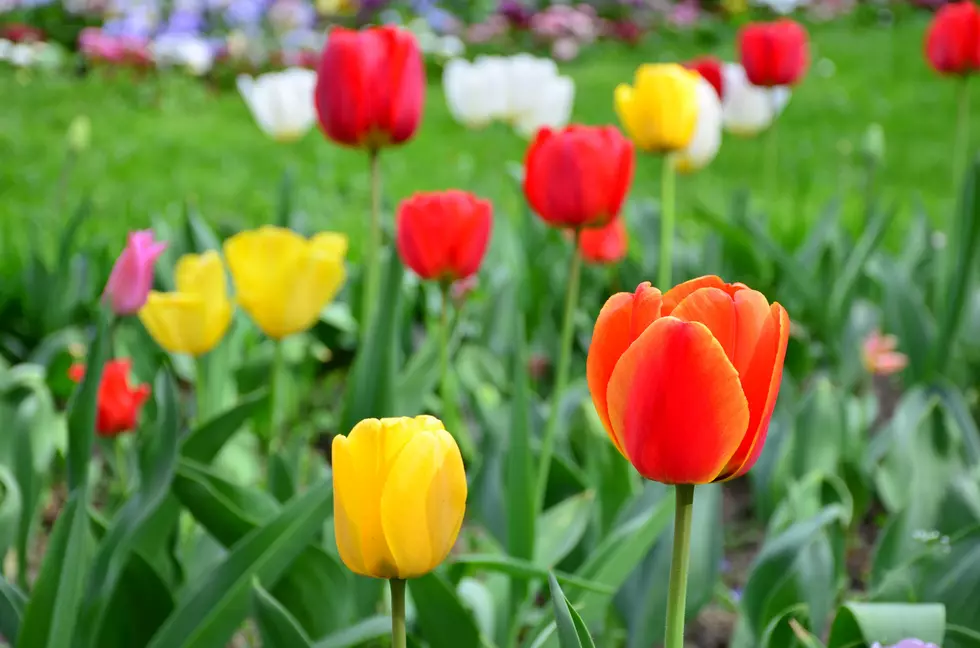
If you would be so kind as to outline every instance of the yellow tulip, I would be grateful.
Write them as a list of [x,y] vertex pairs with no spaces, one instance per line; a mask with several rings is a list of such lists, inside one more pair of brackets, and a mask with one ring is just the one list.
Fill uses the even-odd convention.
[[168,293],[150,292],[145,304],[137,314],[148,332],[159,345],[171,353],[186,353],[199,357],[215,347],[225,334],[231,321],[233,307],[227,295],[225,271],[220,258],[216,252],[210,251],[200,255],[189,254],[179,258],[175,271],[176,291]]
[[277,227],[265,226],[255,230],[242,232],[228,239],[224,245],[225,254],[237,293],[238,302],[260,328],[271,338],[278,339],[309,329],[317,320],[321,311],[335,296],[345,280],[344,258],[347,248],[347,237],[336,233],[319,233],[309,240],[290,230]]
[[615,89],[614,98],[616,111],[626,132],[640,149],[650,152],[666,153],[684,149],[694,136],[698,115],[697,87],[699,75],[677,64],[643,64],[636,72],[634,86],[621,84]]
[[335,436],[332,446],[335,534],[340,556],[349,569],[361,575],[389,579],[405,579],[424,575],[441,563],[454,545],[463,521],[467,494],[467,482],[458,445],[439,420],[429,415],[411,418],[366,419],[357,424],[348,436]]

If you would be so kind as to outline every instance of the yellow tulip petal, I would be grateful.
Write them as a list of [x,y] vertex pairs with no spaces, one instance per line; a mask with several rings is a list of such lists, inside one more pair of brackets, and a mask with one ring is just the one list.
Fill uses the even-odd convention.
[[345,257],[347,253],[349,245],[348,237],[344,234],[333,232],[322,232],[315,235],[311,240],[313,247],[317,251],[334,255],[340,257]]
[[205,302],[200,296],[188,294],[151,292],[145,305],[140,310],[138,315],[146,330],[161,347],[172,353],[189,353],[193,355],[200,355],[210,349],[204,338],[205,324]]
[[439,444],[442,456],[440,467],[430,484],[427,511],[429,534],[436,564],[441,563],[448,555],[455,543],[463,523],[467,493],[467,485],[463,461],[457,444],[448,431],[442,430],[434,433]]
[[397,565],[399,578],[408,578],[420,576],[430,571],[438,564],[429,529],[430,525],[428,503],[433,482],[441,467],[441,453],[439,444],[433,432],[424,431],[415,434],[398,456],[388,475],[381,500],[381,519],[385,535]]
[[226,334],[232,320],[233,311],[233,307],[230,301],[225,299],[220,301],[214,302],[206,305],[207,311],[202,343],[202,353],[206,353],[216,347]]
[[357,504],[349,502],[352,498],[351,491],[358,488],[356,471],[353,464],[353,459],[349,450],[348,439],[341,434],[333,438],[332,447],[332,463],[334,490],[334,525],[336,542],[341,559],[350,570],[361,575],[370,576],[361,548],[361,533],[357,523],[357,510],[349,511],[349,507]]
[[228,299],[225,272],[220,256],[214,250],[198,255],[189,254],[183,256],[178,260],[175,270],[175,285],[177,293],[191,293],[200,295],[207,302],[225,301]]

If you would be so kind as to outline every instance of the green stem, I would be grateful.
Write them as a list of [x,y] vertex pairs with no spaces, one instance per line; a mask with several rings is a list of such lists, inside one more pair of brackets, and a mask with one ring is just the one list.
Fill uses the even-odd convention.
[[121,496],[125,499],[128,495],[127,455],[123,437],[119,436],[113,440],[114,450],[115,450],[116,478],[119,484],[120,492]]
[[580,249],[581,229],[575,231],[573,248],[568,275],[568,280],[560,342],[559,357],[550,412],[542,441],[539,466],[535,494],[535,510],[539,511],[543,508],[551,462],[553,454],[561,400],[567,383],[574,327],[574,317],[578,301],[581,266],[581,256]]
[[672,252],[675,222],[675,170],[673,160],[669,154],[663,158],[661,201],[661,245],[658,278],[658,287],[665,291],[671,287],[672,261]]
[[379,289],[380,275],[379,258],[381,243],[380,205],[381,199],[381,178],[378,150],[373,150],[369,153],[371,184],[371,209],[370,230],[365,253],[365,281],[362,296],[363,301],[362,306],[361,327],[362,341],[367,336],[371,317]]
[[443,281],[441,287],[442,302],[441,306],[440,325],[440,391],[444,410],[447,406],[446,401],[451,396],[448,383],[449,379],[449,355],[450,331],[449,308],[451,283],[447,281]]
[[675,487],[676,502],[673,547],[668,593],[666,629],[664,648],[684,648],[684,632],[686,596],[689,562],[694,490],[694,485],[680,484]]
[[266,434],[267,447],[280,448],[285,448],[288,442],[284,431],[282,440],[278,438],[276,422],[276,407],[278,398],[279,384],[282,362],[282,340],[273,340],[273,355],[270,369],[269,384],[269,395],[268,418]]
[[958,91],[958,110],[956,132],[956,140],[954,144],[954,175],[953,182],[954,186],[961,181],[967,165],[970,150],[969,141],[969,77],[963,77],[959,84]]
[[405,615],[405,601],[406,581],[398,579],[391,579],[390,584],[392,608],[392,648],[406,648],[407,642],[406,638]]
[[774,213],[777,190],[777,181],[779,150],[778,145],[778,133],[777,122],[775,114],[775,107],[773,107],[773,120],[768,129],[766,135],[765,156],[766,187],[769,213]]
[[196,358],[196,378],[195,389],[196,405],[195,420],[197,425],[202,424],[207,418],[209,405],[207,396],[208,388],[206,364],[206,355]]

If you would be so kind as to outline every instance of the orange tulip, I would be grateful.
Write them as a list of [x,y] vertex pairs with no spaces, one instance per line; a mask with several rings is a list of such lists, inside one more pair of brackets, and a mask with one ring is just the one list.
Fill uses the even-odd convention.
[[777,303],[770,305],[764,295],[741,284],[727,284],[715,276],[706,276],[680,284],[663,294],[648,283],[641,284],[634,294],[619,293],[609,298],[597,318],[587,364],[588,383],[595,407],[613,443],[644,478],[668,484],[701,484],[741,477],[753,466],[762,449],[779,389],[789,333],[789,318],[784,308]]

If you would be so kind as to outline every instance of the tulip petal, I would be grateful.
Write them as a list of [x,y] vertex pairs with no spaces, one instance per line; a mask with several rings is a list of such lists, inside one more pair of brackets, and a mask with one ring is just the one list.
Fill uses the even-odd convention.
[[200,296],[191,294],[161,293],[153,291],[149,294],[146,303],[138,313],[138,317],[152,338],[163,348],[172,353],[189,353],[193,355],[199,355],[209,350],[204,335],[206,329],[205,312],[205,303]]
[[628,458],[644,478],[671,484],[698,484],[712,482],[726,465],[743,439],[749,420],[749,409],[735,370],[721,346],[704,324],[665,317],[653,322],[625,352],[613,372],[607,394],[611,425],[624,440]]
[[725,479],[735,478],[745,474],[754,464],[763,448],[769,424],[779,391],[790,327],[789,316],[780,304],[774,303],[760,333],[753,357],[741,381],[750,412],[746,435],[725,468],[723,475]]
[[227,288],[224,268],[218,253],[212,250],[199,255],[188,254],[181,257],[176,264],[174,275],[175,279],[176,292],[200,295],[207,304],[222,301],[228,301]]
[[684,298],[699,289],[707,287],[719,288],[724,290],[726,286],[725,282],[718,277],[713,275],[708,275],[689,280],[675,286],[663,294],[662,316],[666,316],[671,315],[673,311]]
[[734,353],[730,356],[736,369],[741,376],[745,376],[748,371],[761,332],[770,315],[770,306],[765,296],[758,291],[747,289],[737,290],[733,298],[737,319],[734,346]]
[[685,321],[702,323],[706,326],[724,350],[727,357],[734,362],[734,351],[736,336],[736,327],[737,317],[734,303],[731,297],[724,291],[717,288],[708,287],[696,290],[681,301],[673,311],[672,316]]

